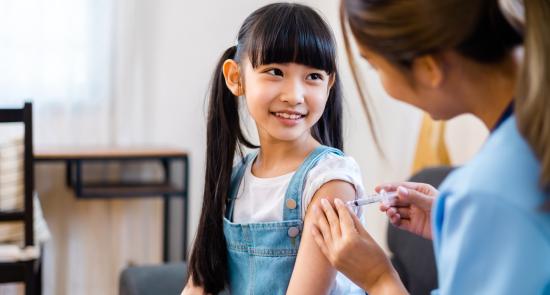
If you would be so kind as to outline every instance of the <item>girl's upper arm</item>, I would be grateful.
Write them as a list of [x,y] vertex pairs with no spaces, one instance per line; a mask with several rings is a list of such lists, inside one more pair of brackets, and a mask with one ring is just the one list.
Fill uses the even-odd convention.
[[[315,242],[311,232],[312,222],[312,214],[311,210],[307,210],[304,220],[304,225],[297,257],[296,261],[287,292],[287,294],[327,294],[330,290],[336,274],[336,270],[332,267]],[[334,180],[326,183],[319,188],[314,194],[309,206],[320,203],[321,199],[326,199],[331,202],[336,198],[344,200],[354,200],[356,193],[354,186],[347,182],[340,180]]]

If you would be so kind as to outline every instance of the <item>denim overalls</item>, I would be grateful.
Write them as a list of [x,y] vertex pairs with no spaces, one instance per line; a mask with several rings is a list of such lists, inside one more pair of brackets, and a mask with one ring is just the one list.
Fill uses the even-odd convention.
[[[224,233],[228,250],[229,284],[230,291],[232,295],[245,294],[285,294],[292,274],[299,246],[303,224],[301,213],[302,209],[302,193],[307,174],[326,153],[333,153],[339,155],[344,155],[340,150],[324,146],[319,146],[308,155],[291,179],[285,195],[283,210],[283,222],[267,222],[248,224],[237,224],[232,222],[234,203],[241,181],[247,166],[254,160],[256,153],[248,154],[242,162],[234,168],[231,183],[231,188],[226,210],[226,215],[224,219]],[[263,198],[268,196],[257,196]]]

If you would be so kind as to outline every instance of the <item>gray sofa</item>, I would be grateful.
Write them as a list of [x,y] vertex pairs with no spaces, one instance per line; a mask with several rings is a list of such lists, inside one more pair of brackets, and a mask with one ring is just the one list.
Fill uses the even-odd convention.
[[[405,286],[411,295],[426,295],[430,294],[432,290],[437,288],[437,276],[433,246],[431,241],[399,229],[389,224],[387,235],[389,249],[392,253],[391,260]],[[410,181],[417,182],[428,183],[437,188],[446,177],[452,170],[452,167],[442,166],[440,167],[426,168],[411,177]]]
[[183,289],[185,282],[187,270],[187,265],[183,262],[171,263],[161,265],[139,266],[127,267],[121,274],[119,282],[119,294],[124,295],[145,295],[176,294],[180,294]]

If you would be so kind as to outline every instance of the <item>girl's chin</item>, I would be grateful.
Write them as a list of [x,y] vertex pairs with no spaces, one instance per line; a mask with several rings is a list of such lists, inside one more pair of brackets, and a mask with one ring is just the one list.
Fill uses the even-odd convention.
[[275,130],[277,131],[270,132],[268,131],[269,136],[271,140],[283,142],[287,142],[289,143],[297,141],[302,141],[304,137],[305,136],[309,136],[311,135],[307,132],[295,130],[289,131],[291,130]]

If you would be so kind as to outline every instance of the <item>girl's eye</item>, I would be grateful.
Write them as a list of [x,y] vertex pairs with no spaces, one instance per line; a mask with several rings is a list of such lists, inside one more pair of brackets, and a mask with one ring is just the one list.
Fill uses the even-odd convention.
[[271,69],[270,69],[265,72],[265,73],[275,76],[283,76],[283,72],[279,69],[275,68]]
[[324,78],[325,77],[321,74],[319,73],[312,73],[308,75],[308,80],[323,80]]

